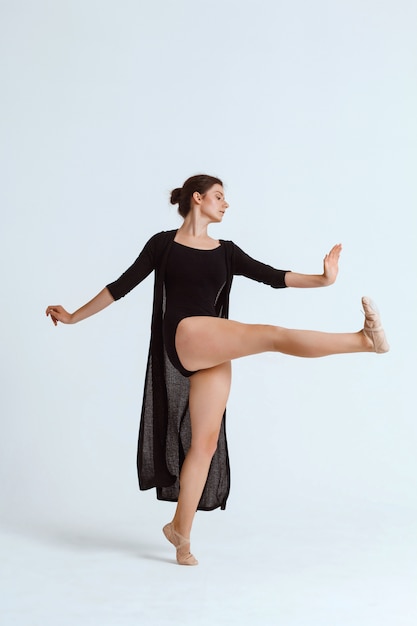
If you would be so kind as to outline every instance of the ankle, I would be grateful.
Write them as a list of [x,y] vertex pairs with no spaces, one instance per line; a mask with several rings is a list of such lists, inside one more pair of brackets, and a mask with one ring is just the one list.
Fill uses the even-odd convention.
[[185,539],[190,539],[191,531],[191,530],[190,526],[183,523],[174,516],[174,517],[171,523],[172,525],[173,530],[179,535]]
[[184,537],[177,531],[174,529],[173,522],[166,524],[163,529],[163,533],[170,543],[174,545],[176,549],[176,555],[178,563],[182,565],[196,565],[199,563],[195,558],[190,551],[190,541]]
[[375,352],[374,345],[372,338],[367,334],[365,329],[362,329],[358,334],[360,335],[361,341],[361,351],[364,352]]

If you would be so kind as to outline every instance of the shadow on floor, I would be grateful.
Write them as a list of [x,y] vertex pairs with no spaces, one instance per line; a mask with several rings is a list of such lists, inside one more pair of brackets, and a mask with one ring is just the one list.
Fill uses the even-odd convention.
[[57,522],[50,522],[46,521],[39,521],[23,522],[11,524],[2,524],[5,531],[16,535],[20,535],[39,543],[64,547],[83,552],[114,552],[123,553],[134,559],[143,559],[176,564],[175,559],[163,557],[157,554],[169,550],[169,546],[165,546],[166,540],[161,536],[161,540],[158,544],[154,540],[147,540],[143,532],[138,531],[138,536],[129,536],[130,532],[125,529],[118,534],[116,527],[114,530],[88,526],[84,527],[67,525]]

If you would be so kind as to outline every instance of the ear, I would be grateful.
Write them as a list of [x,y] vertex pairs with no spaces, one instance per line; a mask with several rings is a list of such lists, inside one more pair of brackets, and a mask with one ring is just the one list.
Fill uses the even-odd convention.
[[200,204],[202,197],[200,193],[196,191],[196,192],[193,193],[192,197],[194,201],[198,204]]

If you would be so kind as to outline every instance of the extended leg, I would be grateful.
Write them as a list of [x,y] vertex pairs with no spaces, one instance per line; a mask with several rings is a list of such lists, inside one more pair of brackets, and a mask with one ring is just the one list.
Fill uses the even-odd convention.
[[365,325],[363,330],[352,333],[329,333],[306,330],[297,330],[268,325],[244,324],[229,320],[205,317],[192,317],[183,319],[178,326],[176,337],[176,344],[178,355],[185,368],[192,370],[197,370],[214,366],[229,360],[263,352],[274,351],[300,357],[320,357],[335,354],[362,352],[385,352],[389,348],[377,313],[371,306],[369,300],[364,298]]
[[164,532],[167,537],[177,548],[177,559],[180,564],[192,565],[196,563],[189,551],[189,539],[194,516],[205,485],[212,458],[216,450],[221,423],[230,389],[231,379],[231,365],[229,361],[215,367],[197,372],[190,379],[190,387],[189,404],[191,424],[191,445],[182,467],[180,478],[180,489],[177,508],[172,522],[164,528]]

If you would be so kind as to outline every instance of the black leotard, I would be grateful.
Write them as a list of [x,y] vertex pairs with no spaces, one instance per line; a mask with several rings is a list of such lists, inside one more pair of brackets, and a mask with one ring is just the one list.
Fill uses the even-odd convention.
[[175,345],[175,337],[177,326],[182,319],[193,316],[217,316],[215,305],[226,283],[227,276],[225,250],[222,245],[210,250],[197,249],[186,246],[174,241],[169,254],[165,278],[165,294],[166,298],[165,313],[163,323],[164,343],[170,361],[179,372],[187,377],[194,373],[184,368],[179,359]]
[[[118,279],[106,286],[115,301],[123,297],[154,271],[154,289],[151,334],[144,388],[137,462],[140,489],[156,487],[158,500],[177,501],[179,493],[179,478],[183,462],[191,441],[191,427],[189,411],[189,381],[174,367],[169,367],[163,336],[163,318],[165,310],[166,277],[170,269],[175,270],[175,264],[168,261],[173,250],[173,261],[181,246],[173,243],[178,230],[171,230],[153,235],[140,252],[137,258]],[[199,257],[204,260],[222,258],[222,248],[225,260],[226,284],[221,290],[222,278],[219,282],[220,295],[215,306],[216,315],[224,319],[228,319],[231,286],[234,276],[243,276],[277,289],[285,287],[285,271],[273,268],[250,257],[233,242],[221,240],[221,249],[208,251],[182,250],[193,263]],[[198,506],[199,510],[211,510],[218,507],[225,508],[230,488],[230,473],[224,414],[216,451],[213,457],[204,491]]]

